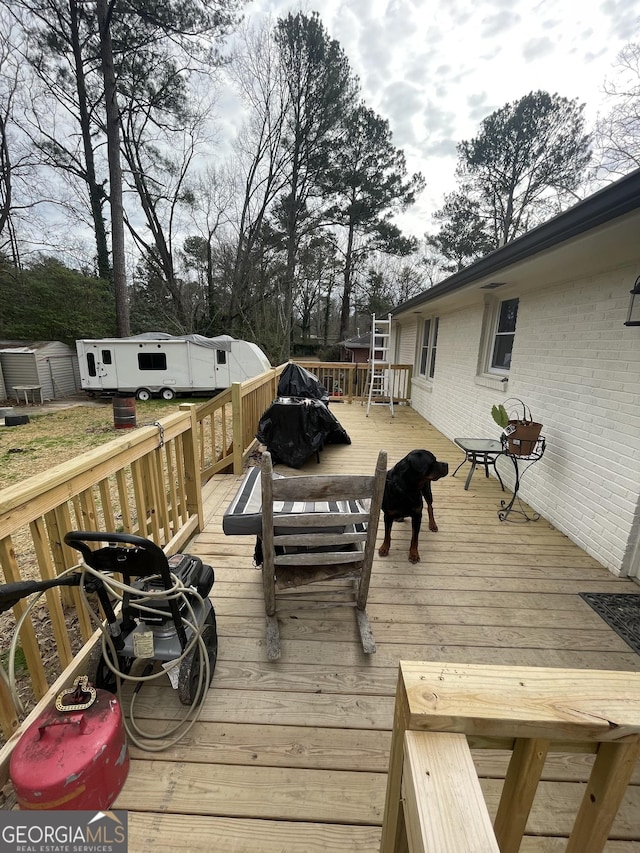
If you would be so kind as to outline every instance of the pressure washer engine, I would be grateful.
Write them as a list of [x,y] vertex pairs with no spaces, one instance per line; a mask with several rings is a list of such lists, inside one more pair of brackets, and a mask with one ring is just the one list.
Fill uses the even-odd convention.
[[[135,660],[146,659],[150,670],[155,662],[167,664],[180,659],[177,683],[179,699],[185,705],[192,705],[202,700],[212,678],[217,658],[217,631],[215,613],[208,595],[214,584],[214,570],[197,557],[180,553],[167,557],[161,548],[151,541],[131,534],[72,531],[65,535],[65,543],[79,551],[87,565],[96,571],[90,582],[85,581],[85,590],[96,593],[103,611],[113,648],[102,648],[93,680],[95,687],[115,692],[120,674],[128,674]],[[122,611],[116,616],[108,591],[100,575],[122,574]],[[204,649],[209,663],[209,677],[205,683],[203,661]],[[107,542],[106,546],[93,550],[88,543]]]

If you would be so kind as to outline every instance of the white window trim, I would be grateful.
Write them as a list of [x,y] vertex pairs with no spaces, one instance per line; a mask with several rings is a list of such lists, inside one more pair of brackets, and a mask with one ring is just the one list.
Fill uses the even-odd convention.
[[[488,297],[485,306],[485,311],[483,319],[482,340],[479,356],[477,379],[493,380],[490,384],[490,388],[496,383],[506,383],[510,374],[510,369],[498,368],[491,365],[500,313],[500,308],[503,303],[520,297],[513,295],[499,299]],[[517,322],[514,334],[514,340],[517,333]]]
[[[429,376],[432,357],[432,353],[434,349],[434,340],[439,330],[439,316],[432,316],[421,319],[420,330],[420,344],[417,350],[416,369],[417,377],[429,383],[434,383],[435,371],[433,376]],[[428,321],[429,329],[428,339],[425,343],[425,327]],[[423,372],[422,368],[422,364],[425,347],[426,351],[425,368]],[[437,342],[435,342],[436,359],[437,361]]]

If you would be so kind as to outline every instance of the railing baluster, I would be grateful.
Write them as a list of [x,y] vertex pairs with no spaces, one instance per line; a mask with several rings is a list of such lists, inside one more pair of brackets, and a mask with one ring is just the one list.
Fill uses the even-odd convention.
[[[20,640],[20,644],[23,650],[28,667],[34,693],[37,699],[44,695],[48,689],[48,685],[40,653],[39,647],[31,620],[27,617],[23,624]],[[23,580],[16,558],[11,537],[6,537],[0,540],[0,562],[6,582],[17,582]],[[27,608],[27,604],[21,600],[12,608],[17,621]]]
[[169,508],[168,506],[169,522],[171,535],[173,535],[179,530],[179,509],[176,488],[175,442],[173,440],[166,443],[164,448],[166,461],[168,498]]
[[110,531],[116,531],[115,520],[113,509],[113,504],[111,494],[110,483],[108,479],[102,479],[99,484],[99,491],[104,525],[104,529]]
[[135,460],[131,466],[131,472],[133,484],[134,500],[134,504],[136,512],[136,521],[134,525],[134,532],[141,536],[145,537],[149,535],[148,515],[147,511],[146,496],[144,484],[144,479],[141,460]]
[[[68,665],[73,657],[61,602],[60,589],[53,588],[45,591],[53,631],[56,642],[56,650],[58,658],[63,669]],[[56,573],[51,556],[47,533],[43,517],[31,521],[30,528],[42,579],[46,580],[55,579]]]
[[123,469],[116,471],[116,479],[120,510],[122,518],[122,527],[124,532],[133,533],[133,525],[130,510],[130,501],[128,493],[127,472]]

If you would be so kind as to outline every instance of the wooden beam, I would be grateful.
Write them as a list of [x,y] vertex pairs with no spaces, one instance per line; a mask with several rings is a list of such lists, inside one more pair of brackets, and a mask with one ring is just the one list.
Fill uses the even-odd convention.
[[468,850],[477,853],[500,853],[489,815],[465,735],[456,733],[414,732],[406,731],[404,738],[404,759],[402,788],[405,826],[410,853],[463,853]]

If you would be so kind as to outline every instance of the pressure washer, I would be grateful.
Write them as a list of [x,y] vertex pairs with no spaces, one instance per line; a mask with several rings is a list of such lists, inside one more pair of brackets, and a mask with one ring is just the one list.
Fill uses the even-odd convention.
[[[215,612],[209,597],[215,579],[213,569],[194,556],[180,553],[169,557],[151,540],[125,533],[71,531],[65,535],[65,543],[81,553],[80,564],[49,580],[11,583],[0,586],[0,612],[6,611],[23,598],[59,586],[78,586],[86,608],[102,631],[102,642],[97,646],[92,671],[76,679],[73,688],[58,695],[55,711],[46,711],[24,732],[12,755],[10,773],[22,808],[107,808],[124,783],[128,763],[123,728],[131,742],[145,750],[160,751],[177,742],[197,720],[213,675],[217,657],[217,630]],[[134,717],[134,703],[143,684],[164,677],[168,674],[182,704],[189,707],[182,719],[160,734],[144,731]],[[57,797],[70,768],[74,780],[81,780],[73,789],[87,790],[88,774],[94,774],[96,762],[105,771],[89,783],[89,807],[79,795]],[[58,753],[64,740],[63,761],[53,762],[46,793],[42,791],[42,767]],[[127,715],[120,715],[124,684],[133,683]],[[10,656],[10,683],[14,682],[13,660],[17,634],[36,597],[19,621]],[[89,598],[94,594],[103,614],[96,614]],[[95,755],[88,732],[97,737]],[[98,549],[89,546],[97,543],[108,543]]]

